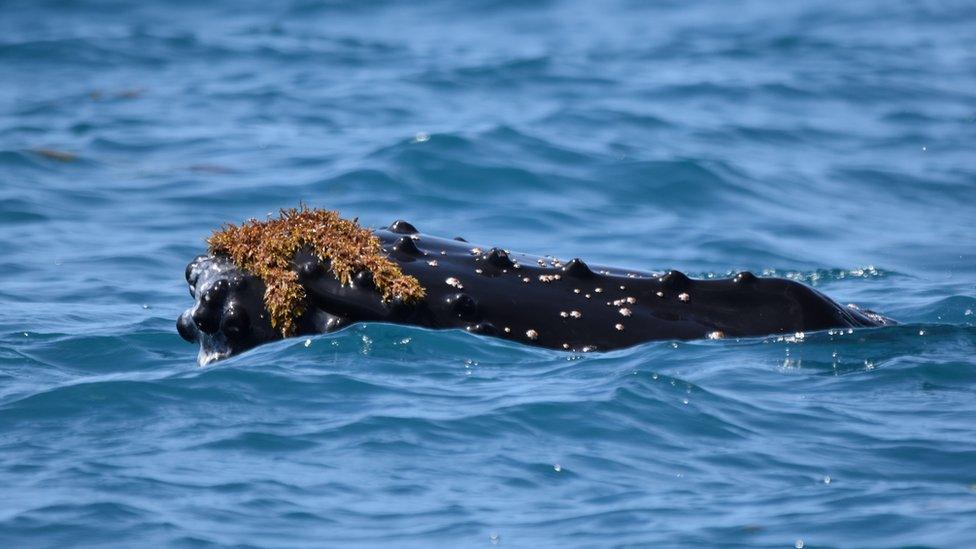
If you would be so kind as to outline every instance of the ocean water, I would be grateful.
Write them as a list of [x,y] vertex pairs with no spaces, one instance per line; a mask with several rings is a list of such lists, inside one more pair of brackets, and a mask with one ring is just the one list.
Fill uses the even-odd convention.
[[[960,547],[976,541],[976,8],[972,1],[636,2],[474,0],[418,2],[1,0],[0,13],[0,547],[215,547],[608,547]],[[876,309],[901,321],[897,327],[719,341],[655,342],[616,352],[580,355],[536,349],[459,332],[380,324],[356,325],[332,335],[281,341],[201,369],[173,323],[190,302],[182,271],[212,229],[302,202],[380,226],[403,217],[425,232],[518,250],[650,270],[676,268],[698,277],[723,276],[741,269],[803,280],[837,299]]]

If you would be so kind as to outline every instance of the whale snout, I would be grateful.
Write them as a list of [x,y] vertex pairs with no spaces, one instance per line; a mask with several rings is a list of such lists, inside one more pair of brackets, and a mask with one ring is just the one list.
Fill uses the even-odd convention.
[[263,302],[264,285],[256,278],[239,270],[228,258],[220,256],[198,256],[187,265],[185,275],[190,295],[195,299],[194,305],[179,316],[176,322],[177,333],[186,341],[200,344],[198,362],[202,365],[243,352],[265,342],[281,338],[272,327]]

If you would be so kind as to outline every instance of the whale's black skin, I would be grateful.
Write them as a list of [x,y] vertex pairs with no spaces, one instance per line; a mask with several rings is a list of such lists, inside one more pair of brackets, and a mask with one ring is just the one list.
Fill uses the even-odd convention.
[[[455,328],[543,347],[576,351],[612,350],[652,340],[740,337],[822,330],[837,327],[865,327],[892,324],[891,320],[870,311],[841,306],[814,289],[789,279],[759,278],[745,271],[729,279],[696,280],[674,270],[659,274],[589,265],[576,258],[567,262],[470,244],[459,238],[451,240],[420,234],[411,224],[399,220],[387,228],[375,230],[388,257],[396,261],[404,273],[415,277],[426,290],[426,299],[412,305],[395,300],[383,303],[368,272],[358,273],[351,284],[342,286],[326,264],[305,249],[295,255],[295,266],[307,295],[306,312],[298,319],[296,335],[328,333],[358,321],[381,321],[437,328]],[[260,279],[241,271],[225,256],[200,256],[187,265],[186,278],[196,304],[179,317],[176,328],[184,339],[201,344],[199,359],[201,365],[282,337],[272,326],[263,302],[264,285]]]

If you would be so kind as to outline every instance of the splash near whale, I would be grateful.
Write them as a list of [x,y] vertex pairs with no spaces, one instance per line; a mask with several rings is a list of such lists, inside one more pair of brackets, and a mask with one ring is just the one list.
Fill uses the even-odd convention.
[[195,304],[177,319],[177,330],[186,341],[200,343],[198,361],[203,365],[281,338],[332,332],[355,322],[378,321],[447,329],[453,328],[538,346],[576,352],[605,351],[654,340],[742,337],[821,330],[839,327],[872,327],[893,324],[892,320],[868,310],[838,304],[818,291],[792,280],[760,277],[744,271],[728,279],[695,280],[678,271],[654,273],[587,264],[579,258],[563,261],[423,234],[402,219],[385,228],[370,230],[331,211],[303,208],[282,210],[279,218],[224,226],[208,239],[209,253],[193,259],[186,268],[186,280]]

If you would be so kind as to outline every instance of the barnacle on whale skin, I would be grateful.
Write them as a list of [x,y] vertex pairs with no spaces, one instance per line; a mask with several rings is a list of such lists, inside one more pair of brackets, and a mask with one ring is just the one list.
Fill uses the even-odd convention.
[[227,224],[214,232],[207,240],[210,253],[227,255],[238,267],[259,277],[265,284],[264,303],[270,314],[272,325],[286,337],[294,333],[296,319],[304,313],[306,294],[294,266],[294,256],[302,247],[309,247],[322,261],[327,261],[338,281],[348,285],[355,273],[365,270],[371,273],[376,287],[385,302],[395,298],[410,303],[425,298],[425,291],[416,278],[404,275],[398,265],[383,255],[379,239],[369,230],[360,226],[355,220],[342,219],[337,211],[310,209],[302,203],[299,208],[281,209],[278,218],[261,221],[251,219],[239,225]]

